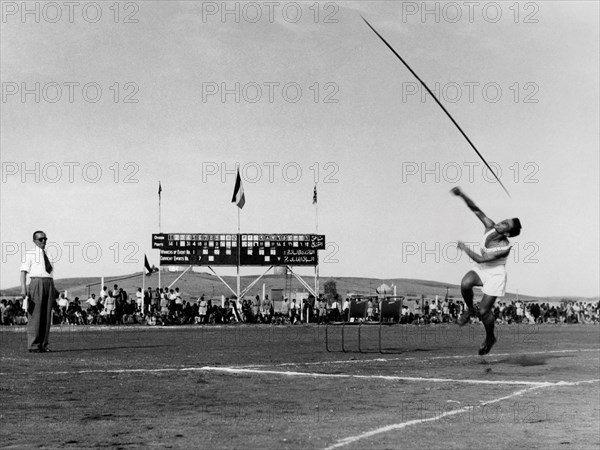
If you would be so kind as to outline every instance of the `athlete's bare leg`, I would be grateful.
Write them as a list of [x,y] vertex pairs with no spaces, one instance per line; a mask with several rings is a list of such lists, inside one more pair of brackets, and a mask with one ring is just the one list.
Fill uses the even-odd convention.
[[477,273],[473,271],[469,271],[463,278],[461,282],[461,294],[467,306],[467,308],[459,318],[457,322],[461,326],[462,326],[469,322],[469,318],[477,314],[473,301],[474,295],[473,288],[476,286],[482,286],[483,284]]
[[489,353],[496,340],[494,333],[495,320],[493,312],[493,306],[497,297],[484,294],[483,298],[479,305],[479,316],[485,328],[486,334],[486,338],[479,350],[479,354],[481,355]]

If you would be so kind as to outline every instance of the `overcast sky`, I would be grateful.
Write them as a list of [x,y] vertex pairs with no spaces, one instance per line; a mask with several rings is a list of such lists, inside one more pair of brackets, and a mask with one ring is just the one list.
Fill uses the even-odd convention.
[[[599,295],[599,14],[597,2],[481,2],[476,6],[442,2],[197,2],[155,1],[143,2],[81,2],[70,10],[63,2],[3,2],[1,29],[2,289],[17,285],[23,246],[32,246],[31,233],[44,229],[57,262],[55,277],[118,275],[141,270],[145,253],[152,264],[158,264],[158,250],[151,250],[151,234],[158,232],[158,182],[162,183],[162,232],[221,233],[237,231],[237,208],[231,203],[236,163],[240,165],[247,201],[241,213],[241,232],[274,233],[314,233],[317,226],[330,245],[321,253],[320,275],[431,279],[457,284],[472,263],[456,252],[455,241],[480,242],[484,231],[480,221],[448,190],[459,184],[495,222],[516,215],[524,225],[508,264],[508,291],[534,295]],[[443,111],[360,18],[363,14],[432,89],[495,170],[510,193],[509,198]],[[318,184],[318,216],[312,198],[315,180]],[[242,274],[262,272],[247,267]]]

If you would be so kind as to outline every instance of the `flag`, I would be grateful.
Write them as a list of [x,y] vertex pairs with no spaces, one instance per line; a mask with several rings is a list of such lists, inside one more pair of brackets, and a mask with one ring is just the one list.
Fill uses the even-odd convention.
[[150,265],[146,255],[144,255],[144,259],[145,275],[150,276],[153,271],[153,270]]
[[238,208],[242,209],[245,203],[245,196],[241,177],[238,169],[236,180],[233,197],[232,198],[232,202],[237,204]]
[[161,183],[159,180],[159,185],[158,192],[159,200],[161,199],[161,195],[162,189]]
[[313,194],[313,202],[312,202],[313,204],[317,204],[317,186],[315,183]]

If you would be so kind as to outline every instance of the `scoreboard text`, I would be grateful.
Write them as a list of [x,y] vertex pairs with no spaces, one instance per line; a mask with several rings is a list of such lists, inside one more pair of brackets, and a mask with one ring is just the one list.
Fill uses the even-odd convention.
[[318,265],[318,250],[325,250],[325,236],[312,234],[212,234],[162,233],[152,235],[152,248],[160,250],[160,263],[167,265],[208,265],[249,266],[281,265],[312,266]]

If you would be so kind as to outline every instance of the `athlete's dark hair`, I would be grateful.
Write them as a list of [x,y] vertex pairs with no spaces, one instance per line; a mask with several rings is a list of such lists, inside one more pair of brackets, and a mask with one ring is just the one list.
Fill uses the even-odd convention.
[[45,234],[44,231],[43,231],[37,230],[39,231],[35,231],[33,234],[32,239],[35,240],[36,240],[36,236],[38,233],[42,233]]
[[512,218],[513,226],[511,229],[509,233],[509,237],[514,237],[519,235],[522,227],[521,226],[520,220],[517,218]]

